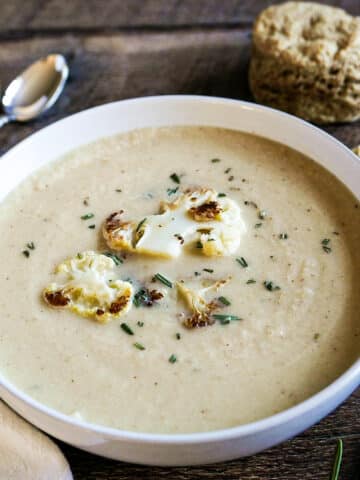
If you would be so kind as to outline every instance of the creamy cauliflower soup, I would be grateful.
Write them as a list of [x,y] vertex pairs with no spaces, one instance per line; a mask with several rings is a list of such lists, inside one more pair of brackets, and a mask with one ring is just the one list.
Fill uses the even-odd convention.
[[172,433],[209,431],[258,420],[297,404],[330,384],[359,356],[359,280],[360,252],[359,209],[356,200],[336,178],[301,154],[285,146],[245,133],[207,127],[177,127],[140,130],[101,140],[77,150],[36,172],[19,186],[0,204],[0,369],[3,376],[33,398],[61,412],[94,423],[134,431]]

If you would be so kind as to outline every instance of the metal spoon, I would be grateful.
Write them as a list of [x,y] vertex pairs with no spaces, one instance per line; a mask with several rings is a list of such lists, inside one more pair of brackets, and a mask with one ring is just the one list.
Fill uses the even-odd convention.
[[52,54],[37,61],[31,65],[10,83],[1,99],[2,108],[5,114],[0,116],[0,127],[11,121],[25,122],[35,118],[51,107],[57,100],[63,89],[69,73],[69,69],[65,59],[61,54]]

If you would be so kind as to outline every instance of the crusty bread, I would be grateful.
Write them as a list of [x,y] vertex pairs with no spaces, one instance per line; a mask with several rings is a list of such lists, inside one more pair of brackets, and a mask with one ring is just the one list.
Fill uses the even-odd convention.
[[249,77],[251,89],[257,101],[289,112],[315,123],[353,121],[360,118],[360,18],[351,16],[340,9],[307,2],[288,2],[281,5],[269,7],[261,13],[255,23],[253,33],[253,46]]

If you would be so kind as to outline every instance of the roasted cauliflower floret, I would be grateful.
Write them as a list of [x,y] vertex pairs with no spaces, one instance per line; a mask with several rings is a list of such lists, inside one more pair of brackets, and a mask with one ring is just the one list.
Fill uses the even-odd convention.
[[215,299],[209,300],[205,298],[209,292],[216,291],[227,283],[230,279],[226,280],[222,280],[211,283],[210,285],[199,290],[195,290],[188,287],[185,283],[179,282],[176,284],[179,295],[182,299],[190,312],[190,316],[187,316],[183,322],[184,326],[189,329],[211,325],[216,322],[210,315],[221,306],[219,304]]
[[122,216],[123,212],[121,209],[119,212],[115,212],[108,216],[104,223],[103,230],[103,235],[109,247],[115,250],[127,251],[134,252],[133,243],[133,239],[135,226],[133,222],[129,222],[123,221]]
[[52,283],[43,290],[43,297],[46,303],[55,308],[67,308],[81,316],[93,318],[100,323],[104,323],[127,313],[132,306],[133,288],[129,282],[116,279],[114,270],[115,264],[112,258],[102,254],[98,254],[92,251],[87,251],[82,253],[78,253],[76,257],[68,259],[55,268],[55,275],[61,279],[59,283]]
[[246,230],[239,207],[236,202],[226,197],[219,197],[216,190],[202,188],[184,191],[174,202],[161,202],[159,214],[147,216],[138,222],[122,220],[122,211],[113,213],[105,222],[103,229],[103,235],[109,246],[114,249],[170,258],[176,258],[188,245],[201,246],[196,251],[200,254],[208,256],[218,256],[229,255],[235,252],[239,245],[241,236]]

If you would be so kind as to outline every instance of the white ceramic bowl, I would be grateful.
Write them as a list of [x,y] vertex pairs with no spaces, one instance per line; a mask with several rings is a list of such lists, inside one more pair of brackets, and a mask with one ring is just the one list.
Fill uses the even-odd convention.
[[[352,152],[335,139],[310,124],[284,113],[257,105],[233,100],[193,96],[161,96],[136,99],[112,103],[82,112],[60,121],[36,133],[9,151],[0,161],[0,200],[23,179],[36,169],[74,148],[106,136],[143,127],[183,125],[206,125],[234,129],[256,134],[286,144],[312,158],[336,175],[359,199],[360,195],[360,161]],[[117,430],[87,423],[67,416],[36,402],[0,376],[0,396],[22,416],[44,431],[66,442],[90,452],[121,460],[152,465],[190,465],[217,462],[253,454],[274,445],[299,433],[321,419],[339,405],[360,383],[360,359],[329,386],[307,400],[287,410],[268,418],[249,424],[223,430],[202,433],[169,435],[161,434],[146,434]]]

